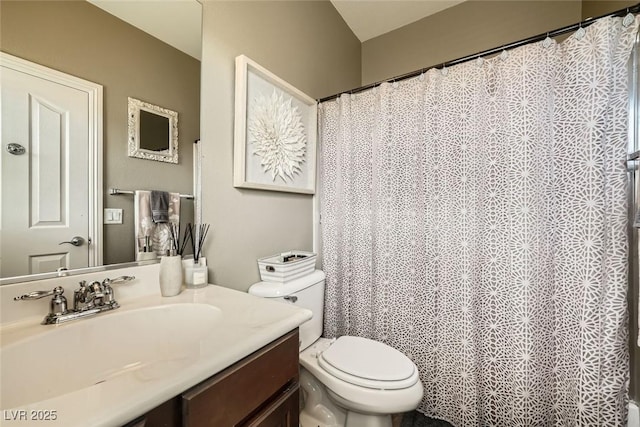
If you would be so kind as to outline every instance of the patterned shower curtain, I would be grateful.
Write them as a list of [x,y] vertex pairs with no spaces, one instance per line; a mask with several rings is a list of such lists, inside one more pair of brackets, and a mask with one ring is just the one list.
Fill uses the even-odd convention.
[[320,104],[322,264],[327,276],[325,336],[358,335],[380,340],[406,353],[419,367],[425,393],[419,411],[459,426],[625,426],[628,387],[626,211],[627,62],[638,24],[638,19],[604,18],[559,44],[549,40],[506,51],[497,57],[469,62],[351,95]]

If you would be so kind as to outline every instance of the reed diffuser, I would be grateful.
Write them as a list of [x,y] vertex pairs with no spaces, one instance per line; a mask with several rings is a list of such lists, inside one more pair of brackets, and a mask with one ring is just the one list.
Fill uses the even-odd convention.
[[177,224],[174,223],[170,224],[171,242],[171,249],[175,250],[176,254],[182,257],[191,237],[191,233],[189,229],[192,225],[189,223],[187,227],[182,238],[182,242],[180,243],[181,228],[179,223]]
[[185,275],[185,283],[188,288],[196,288],[203,287],[208,285],[208,272],[206,264],[206,260],[202,255],[202,250],[209,228],[209,224],[199,224],[193,225],[189,224],[187,227],[187,231],[192,245],[193,255],[193,265],[186,268]]

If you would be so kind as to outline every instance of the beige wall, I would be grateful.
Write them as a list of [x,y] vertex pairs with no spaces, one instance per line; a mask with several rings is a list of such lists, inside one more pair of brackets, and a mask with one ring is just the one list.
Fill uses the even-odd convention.
[[595,18],[605,15],[612,12],[636,5],[638,2],[637,0],[629,1],[601,0],[582,0],[582,19]]
[[373,39],[366,41],[362,44],[362,83],[367,84],[423,68],[432,66],[523,39],[581,21],[581,6],[579,1],[494,1],[472,0],[453,7]]
[[244,54],[313,98],[322,97],[360,85],[360,43],[328,1],[281,2],[277,1],[206,1],[203,6],[202,104],[203,194],[203,221],[212,224],[204,250],[210,264],[210,281],[244,291],[253,283],[259,280],[256,259],[290,249],[312,250],[312,196],[255,190],[233,188],[234,57]]
[[[133,198],[129,196],[111,196],[106,193],[109,187],[128,189],[155,189],[193,193],[193,141],[199,138],[200,102],[200,62],[84,1],[1,1],[0,6],[0,50],[54,69],[104,85],[104,207],[123,208],[125,224],[104,226],[105,264],[134,260]],[[179,112],[179,164],[175,165],[127,157],[127,99],[130,96]],[[183,203],[188,222],[193,220],[193,209],[191,200]]]

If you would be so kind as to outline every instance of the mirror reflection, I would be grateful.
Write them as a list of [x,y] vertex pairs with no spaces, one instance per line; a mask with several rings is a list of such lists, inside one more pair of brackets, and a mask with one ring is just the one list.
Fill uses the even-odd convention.
[[138,148],[149,151],[158,152],[169,151],[170,132],[169,117],[164,117],[141,109],[139,119],[139,129],[140,135],[139,137]]
[[[93,106],[102,116],[101,128],[58,129],[67,107],[36,96],[36,87],[27,82],[25,90],[31,100],[37,99],[40,117],[47,120],[39,141],[9,137],[2,129],[2,227],[0,231],[2,268],[0,278],[32,273],[60,266],[81,267],[135,261],[135,215],[133,190],[155,190],[187,194],[193,194],[193,144],[199,137],[200,61],[88,2],[48,1],[0,2],[0,51],[7,54],[102,87],[102,102]],[[179,159],[177,163],[153,162],[128,156],[128,96],[178,112]],[[22,248],[32,250],[39,239],[29,234],[32,229],[60,231],[73,215],[99,218],[95,231],[85,224],[79,231],[69,231],[55,237],[49,248],[21,255]],[[30,157],[40,162],[41,170],[49,172],[47,176],[39,176],[39,192],[22,184],[34,180],[33,169],[27,169],[26,178],[14,171]],[[17,109],[13,102],[5,103],[5,93],[9,93],[3,80],[2,124],[11,120]],[[181,223],[193,222],[193,200],[183,199],[180,212]],[[72,132],[82,135],[77,146],[53,144],[69,131],[69,141],[76,140]],[[25,146],[25,155],[15,155],[4,149],[9,142]],[[81,251],[82,265],[69,264],[68,259],[73,251]],[[26,208],[16,209],[18,193],[26,193]],[[83,171],[89,176],[84,178],[68,175],[63,168]],[[118,188],[133,192],[116,196],[110,195],[108,188]],[[86,134],[96,134],[97,149],[91,148]],[[5,269],[4,265],[17,265],[11,256],[20,258],[21,269]],[[93,160],[73,160],[84,150]],[[162,146],[154,146],[142,144],[149,151],[163,150]],[[19,229],[8,222],[11,216],[22,225]],[[78,104],[89,99],[83,94]],[[97,254],[89,260],[91,249]],[[75,241],[83,244],[63,243]]]
[[128,106],[129,156],[144,159],[174,163],[178,163],[178,113],[174,111],[133,98],[128,97]]

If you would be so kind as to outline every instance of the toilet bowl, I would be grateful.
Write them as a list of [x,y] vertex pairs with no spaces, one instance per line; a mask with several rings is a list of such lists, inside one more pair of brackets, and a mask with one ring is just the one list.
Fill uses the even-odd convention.
[[[322,397],[318,400],[321,405],[328,406],[327,402],[337,405],[338,412],[342,407],[345,419],[349,412],[355,413],[366,423],[324,423],[307,401],[301,417],[301,425],[326,426],[391,426],[391,414],[409,411],[417,407],[423,395],[423,389],[415,365],[401,353],[385,344],[357,337],[342,336],[335,341],[324,338],[320,338],[309,347],[300,353],[300,365],[320,383],[320,387],[324,388]],[[340,353],[335,361],[333,351],[338,345]],[[332,367],[331,362],[345,364]],[[341,356],[346,356],[344,360],[339,360]],[[358,368],[358,361],[362,363]]]
[[415,364],[399,351],[383,343],[361,337],[343,336],[336,339],[320,338],[322,332],[325,278],[323,271],[316,270],[314,273],[287,283],[258,282],[250,288],[249,293],[260,297],[271,298],[310,309],[314,317],[300,326],[300,358],[301,370],[300,379],[303,405],[300,415],[300,426],[307,427],[391,427],[391,414],[409,411],[417,407],[423,396],[423,390]]

